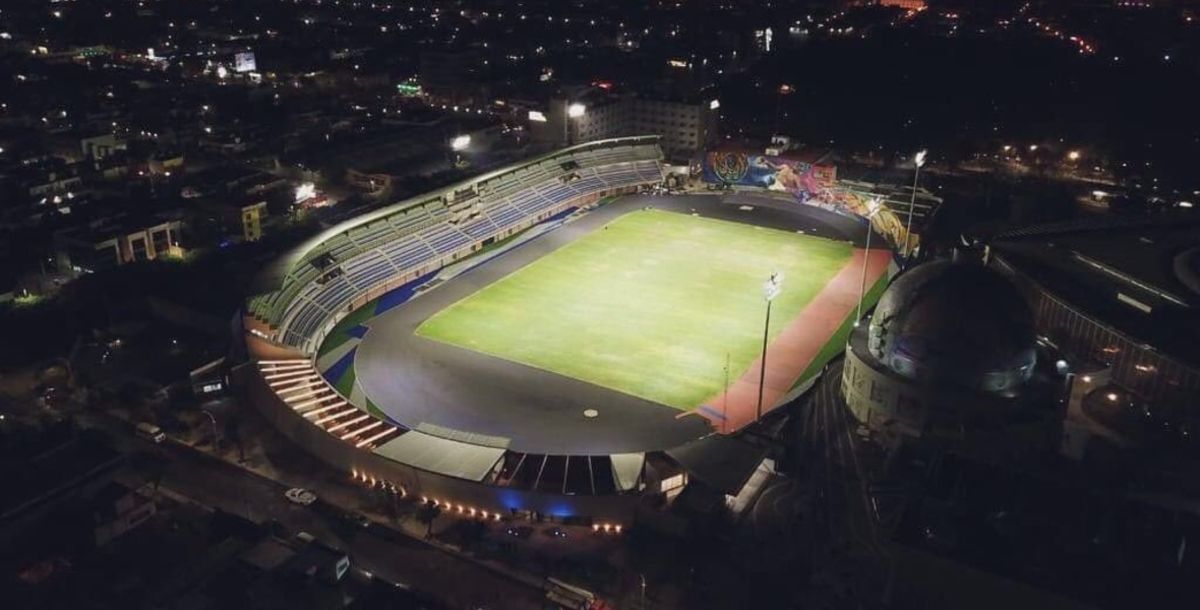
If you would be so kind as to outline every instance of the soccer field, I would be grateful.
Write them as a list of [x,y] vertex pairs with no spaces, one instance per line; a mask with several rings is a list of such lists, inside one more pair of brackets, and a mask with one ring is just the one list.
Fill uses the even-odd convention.
[[764,313],[763,284],[774,270],[784,273],[783,290],[773,303],[770,334],[773,339],[851,258],[851,245],[762,227],[656,210],[634,211],[484,288],[430,317],[416,331],[420,336],[564,375],[687,411],[724,390],[726,379],[735,380],[753,363],[760,353]]

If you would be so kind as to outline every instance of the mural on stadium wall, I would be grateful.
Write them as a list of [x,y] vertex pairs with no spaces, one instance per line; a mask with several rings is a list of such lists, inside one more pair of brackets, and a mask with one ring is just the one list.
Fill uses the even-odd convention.
[[[790,193],[799,204],[810,205],[845,215],[852,215],[863,219],[868,213],[871,194],[837,186],[836,166],[816,164],[773,156],[723,151],[711,151],[706,154],[702,168],[702,178],[706,183],[759,188]],[[895,245],[899,246],[905,243],[904,224],[895,210],[884,207],[871,220],[873,228]]]

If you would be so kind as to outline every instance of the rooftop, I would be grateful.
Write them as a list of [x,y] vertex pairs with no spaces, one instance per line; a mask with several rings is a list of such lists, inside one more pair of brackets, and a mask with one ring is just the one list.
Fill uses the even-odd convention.
[[1118,218],[1094,219],[1028,228],[999,235],[992,243],[993,250],[1005,262],[1012,265],[1054,294],[1069,301],[1082,312],[1106,323],[1135,339],[1151,345],[1184,362],[1200,363],[1194,347],[1200,339],[1200,295],[1189,288],[1179,274],[1176,259],[1200,244],[1200,218],[1192,213],[1126,220]]

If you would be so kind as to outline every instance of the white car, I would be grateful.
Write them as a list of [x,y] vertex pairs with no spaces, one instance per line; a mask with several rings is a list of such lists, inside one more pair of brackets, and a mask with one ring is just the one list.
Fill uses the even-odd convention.
[[317,500],[317,496],[312,492],[306,489],[300,488],[291,488],[286,491],[284,495],[291,502],[303,506],[309,506]]

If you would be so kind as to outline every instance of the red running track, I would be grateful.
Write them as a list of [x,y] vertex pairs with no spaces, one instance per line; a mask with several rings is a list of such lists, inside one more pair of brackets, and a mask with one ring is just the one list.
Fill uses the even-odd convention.
[[[767,363],[763,395],[763,412],[768,412],[791,389],[805,370],[857,306],[862,278],[863,249],[856,247],[851,258],[814,299],[790,322],[767,348]],[[707,406],[683,414],[695,413],[709,420],[717,431],[724,433],[735,431],[756,420],[761,358],[756,358],[749,368],[723,392],[702,404]],[[866,285],[868,289],[886,273],[892,255],[888,250],[872,249],[868,260]]]

